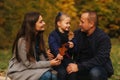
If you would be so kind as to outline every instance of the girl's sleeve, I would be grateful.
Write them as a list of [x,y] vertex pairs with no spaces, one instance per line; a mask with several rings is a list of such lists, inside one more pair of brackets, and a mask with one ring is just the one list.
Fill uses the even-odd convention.
[[57,55],[59,52],[58,48],[59,50],[59,45],[55,37],[56,36],[50,35],[49,36],[48,40],[49,46],[49,47],[53,55],[57,56]]

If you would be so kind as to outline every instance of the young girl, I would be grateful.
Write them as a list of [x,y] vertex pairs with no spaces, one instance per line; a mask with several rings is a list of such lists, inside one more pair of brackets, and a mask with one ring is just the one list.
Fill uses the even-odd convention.
[[[55,71],[56,69],[58,73],[58,80],[76,80],[76,73],[74,73],[68,74],[66,71],[66,69],[69,63],[73,62],[71,56],[72,58],[72,52],[70,51],[71,47],[72,49],[74,45],[73,43],[69,41],[69,37],[68,35],[70,31],[70,20],[71,20],[69,16],[66,14],[59,12],[56,17],[55,22],[55,30],[51,32],[48,39],[49,47],[51,51],[52,54],[56,57],[58,58],[56,59],[62,60],[62,63],[58,66],[54,67]],[[68,49],[66,54],[63,56],[63,61],[61,57],[62,55],[60,53],[59,49],[61,48],[63,44],[66,44],[64,43],[69,43]]]
[[46,60],[46,55],[44,43],[43,37],[43,33],[45,29],[44,27],[45,23],[43,20],[42,16],[37,12],[30,12],[25,15],[24,20],[22,24],[21,28],[18,33],[14,42],[12,52],[13,52],[13,56],[11,60],[10,61],[9,66],[8,75],[11,79],[12,80],[52,80],[57,80],[57,77],[49,71],[52,69],[49,67],[54,66],[61,64],[60,63],[60,61],[56,59],[53,59],[49,61]]

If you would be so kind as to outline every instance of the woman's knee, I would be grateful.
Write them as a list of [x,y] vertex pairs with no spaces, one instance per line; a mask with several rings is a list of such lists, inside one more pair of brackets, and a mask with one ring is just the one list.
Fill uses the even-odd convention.
[[50,71],[48,71],[44,73],[39,80],[50,80],[52,77],[52,75]]

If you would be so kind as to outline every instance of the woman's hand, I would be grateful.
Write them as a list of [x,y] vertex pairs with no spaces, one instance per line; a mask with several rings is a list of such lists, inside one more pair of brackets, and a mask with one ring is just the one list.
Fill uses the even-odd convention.
[[46,53],[47,53],[48,59],[50,60],[54,59],[54,56],[51,52],[49,48]]
[[56,66],[61,64],[61,60],[58,60],[56,57],[54,60],[53,58],[50,62],[51,66]]

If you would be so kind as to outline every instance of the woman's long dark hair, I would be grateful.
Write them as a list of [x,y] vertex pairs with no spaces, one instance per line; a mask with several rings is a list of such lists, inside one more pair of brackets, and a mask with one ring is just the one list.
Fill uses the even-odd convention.
[[[39,12],[30,12],[25,14],[23,22],[21,28],[17,34],[16,38],[13,44],[12,53],[15,53],[15,55],[18,61],[22,61],[21,60],[18,53],[18,42],[21,37],[25,37],[24,38],[26,42],[26,47],[27,55],[26,55],[28,59],[28,60],[35,59],[34,54],[34,50],[33,46],[35,46],[36,37],[35,30],[35,25],[39,18],[40,14]],[[43,32],[38,32],[38,35],[40,39],[39,38],[40,42],[39,40],[39,45],[40,51],[45,53],[45,47],[43,37]],[[39,55],[41,54],[39,53],[38,53]]]

